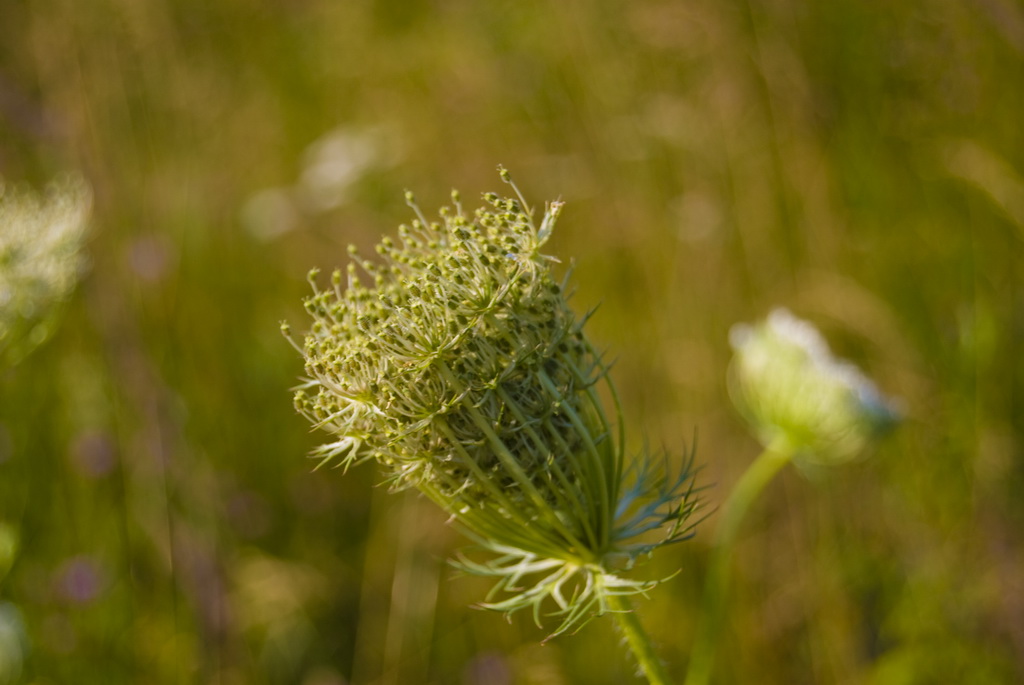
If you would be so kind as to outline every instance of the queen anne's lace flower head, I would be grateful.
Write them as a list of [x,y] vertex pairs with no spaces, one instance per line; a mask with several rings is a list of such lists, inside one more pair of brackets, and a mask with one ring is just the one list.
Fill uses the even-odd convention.
[[77,283],[82,267],[81,247],[91,203],[91,195],[85,183],[79,179],[68,179],[53,186],[44,198],[24,189],[6,188],[0,183],[0,364],[16,362],[46,339],[52,331],[61,305]]
[[731,329],[730,338],[735,354],[730,370],[730,393],[741,414],[747,419],[764,445],[782,444],[796,453],[796,459],[805,463],[834,464],[852,459],[863,453],[867,446],[898,419],[898,412],[869,379],[851,363],[834,357],[817,329],[784,309],[777,309],[762,323],[755,326],[740,324]]
[[[608,419],[597,385],[608,384],[607,368],[584,335],[584,323],[568,307],[565,282],[553,277],[552,258],[540,253],[562,209],[562,202],[550,202],[539,224],[514,185],[515,199],[486,194],[484,207],[468,214],[453,192],[453,208],[442,208],[438,220],[427,220],[407,193],[417,218],[377,245],[378,260],[365,259],[351,246],[348,272],[334,271],[329,289],[320,289],[312,272],[313,295],[305,301],[313,323],[301,347],[308,379],[295,394],[296,409],[333,437],[315,456],[345,465],[369,459],[377,460],[395,488],[416,487],[443,508],[464,530],[500,556],[486,565],[463,560],[464,569],[503,578],[498,587],[518,594],[490,606],[511,611],[552,598],[564,615],[563,629],[579,624],[609,593],[642,591],[648,584],[623,580],[607,571],[613,561],[630,566],[635,557],[689,531],[682,523],[693,508],[688,472],[670,482],[645,458],[627,465],[617,416]],[[627,543],[630,538],[667,524],[667,538],[653,544]],[[523,592],[522,576],[544,574],[535,586]]]

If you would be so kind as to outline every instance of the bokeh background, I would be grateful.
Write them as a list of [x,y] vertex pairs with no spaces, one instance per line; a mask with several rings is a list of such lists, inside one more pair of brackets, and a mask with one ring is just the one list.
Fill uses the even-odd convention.
[[[708,0],[517,2],[270,0],[3,0],[0,4],[0,173],[7,184],[41,186],[67,171],[85,175],[95,194],[85,274],[51,339],[18,365],[0,371],[0,512],[10,557],[0,596],[25,656],[18,683],[217,683],[550,685],[635,682],[610,620],[548,643],[530,622],[466,608],[486,592],[476,579],[455,577],[444,561],[463,543],[428,504],[412,494],[389,495],[372,467],[314,472],[306,454],[319,440],[290,406],[302,362],[277,331],[281,319],[302,330],[306,271],[343,265],[348,242],[367,247],[410,216],[401,193],[412,188],[425,209],[441,205],[454,185],[468,200],[502,188],[494,167],[502,162],[536,203],[559,197],[568,203],[549,251],[573,266],[578,310],[599,306],[590,337],[613,356],[632,446],[653,445],[681,458],[694,436],[710,513],[759,449],[731,408],[725,390],[729,327],[783,305],[820,326],[834,347],[901,399],[907,421],[869,459],[808,478],[788,470],[754,507],[735,560],[734,597],[717,677],[720,683],[1011,683],[1024,681],[1024,106],[1024,8],[1013,0],[800,1]],[[711,512],[694,540],[662,551],[638,576],[678,574],[638,607],[674,675],[684,674],[715,517]]]

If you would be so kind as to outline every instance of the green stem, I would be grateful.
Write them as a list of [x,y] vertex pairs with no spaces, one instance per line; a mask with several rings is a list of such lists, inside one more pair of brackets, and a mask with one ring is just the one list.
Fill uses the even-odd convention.
[[669,685],[670,681],[663,664],[656,653],[650,638],[641,624],[628,598],[622,595],[613,594],[608,597],[608,607],[614,615],[625,637],[628,644],[650,685]]
[[753,502],[773,478],[793,458],[793,450],[782,442],[769,445],[747,469],[740,478],[724,505],[706,580],[703,602],[703,618],[698,630],[690,660],[685,685],[708,685],[713,668],[716,648],[723,621],[726,594],[728,585],[730,560],[742,520]]

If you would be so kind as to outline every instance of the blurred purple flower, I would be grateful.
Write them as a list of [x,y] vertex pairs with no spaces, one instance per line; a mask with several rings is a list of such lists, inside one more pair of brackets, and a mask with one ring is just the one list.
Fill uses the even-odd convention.
[[73,557],[62,564],[56,575],[56,588],[59,595],[70,602],[77,604],[87,604],[96,599],[103,591],[107,584],[107,575],[101,564],[91,557],[82,555]]
[[110,473],[116,463],[115,446],[110,436],[105,433],[96,431],[83,431],[76,436],[71,444],[70,455],[76,469],[81,475],[91,478],[100,478]]

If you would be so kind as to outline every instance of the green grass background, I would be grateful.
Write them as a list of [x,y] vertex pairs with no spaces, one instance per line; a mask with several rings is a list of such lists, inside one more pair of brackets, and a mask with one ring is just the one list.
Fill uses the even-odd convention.
[[[1024,682],[1024,8],[1012,0],[865,2],[861,0],[518,1],[148,0],[3,0],[0,4],[0,176],[40,186],[56,174],[79,169],[96,192],[87,271],[52,341],[0,378],[0,519],[20,531],[21,548],[0,595],[20,608],[31,643],[26,684],[217,683],[548,685],[634,683],[632,667],[609,620],[544,645],[531,622],[469,609],[487,586],[452,574],[443,561],[462,543],[426,501],[384,491],[372,466],[312,473],[306,453],[320,440],[290,408],[301,361],[277,331],[282,318],[302,329],[306,270],[342,265],[347,242],[367,247],[410,216],[401,192],[413,188],[425,210],[440,205],[455,186],[468,202],[501,186],[494,167],[502,162],[536,203],[561,197],[567,204],[550,251],[573,268],[578,311],[600,304],[590,336],[613,356],[632,446],[653,445],[681,458],[694,433],[710,511],[758,451],[724,393],[728,328],[782,304],[819,325],[833,344],[902,401],[908,420],[870,459],[807,479],[788,470],[753,509],[735,559],[734,594],[716,678],[719,683],[923,684]],[[638,607],[672,672],[681,678],[698,616],[699,591],[715,520],[713,513],[692,541],[660,552],[638,575],[678,574]]]

